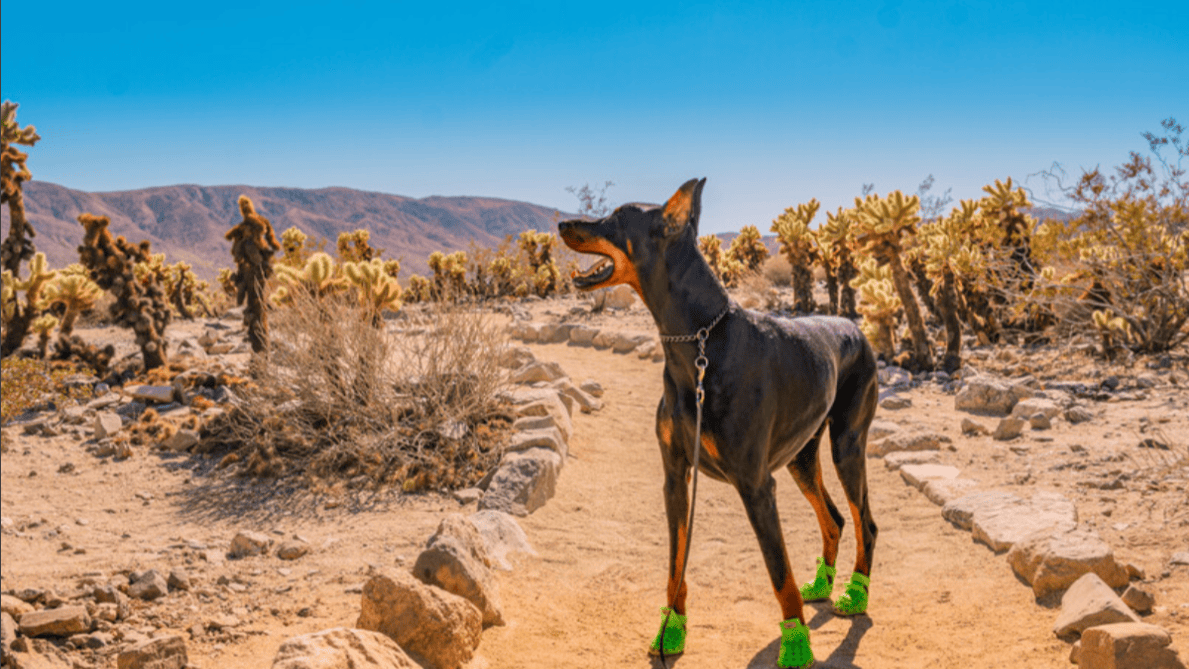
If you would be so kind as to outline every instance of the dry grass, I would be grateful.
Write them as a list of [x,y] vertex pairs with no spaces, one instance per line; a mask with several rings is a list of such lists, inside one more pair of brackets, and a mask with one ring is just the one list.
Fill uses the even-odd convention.
[[502,380],[497,362],[506,337],[483,314],[442,304],[426,305],[421,311],[408,310],[398,322],[403,327],[372,327],[352,301],[297,293],[291,306],[272,311],[270,357],[256,360],[253,382],[242,387],[240,407],[207,424],[203,448],[230,450],[222,462],[250,475],[271,477],[302,475],[322,484],[344,479],[350,487],[398,485],[407,491],[435,488],[456,488],[474,484],[496,463],[510,420],[497,395]]

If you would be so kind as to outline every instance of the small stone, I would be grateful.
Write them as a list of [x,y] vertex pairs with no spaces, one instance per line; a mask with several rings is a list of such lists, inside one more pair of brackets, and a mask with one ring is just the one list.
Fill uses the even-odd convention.
[[187,451],[192,447],[199,443],[199,433],[193,430],[183,428],[178,430],[167,439],[162,442],[162,446],[168,450],[175,452]]
[[128,386],[124,391],[137,400],[148,403],[167,404],[174,401],[174,389],[172,385],[168,386],[141,385],[139,386]]
[[465,488],[453,492],[453,496],[460,504],[465,505],[476,502],[481,498],[483,491],[478,488]]
[[27,612],[19,618],[19,630],[23,635],[31,637],[50,636],[64,637],[90,631],[91,625],[91,619],[85,606],[77,605],[70,605],[51,609],[45,609]]
[[129,586],[128,595],[134,598],[145,600],[152,600],[164,596],[168,593],[168,580],[155,570],[148,570],[138,575]]
[[891,395],[881,401],[879,405],[881,409],[890,410],[898,410],[908,408],[912,406],[912,402],[910,398],[903,397],[896,395]]
[[272,543],[272,539],[262,533],[251,531],[240,531],[232,540],[228,554],[232,558],[239,558],[266,553]]
[[990,433],[989,429],[980,423],[968,417],[964,417],[961,422],[961,429],[963,434],[972,435],[984,435]]
[[1036,413],[1029,418],[1029,425],[1034,430],[1049,430],[1052,426],[1049,417],[1044,413]]
[[1024,419],[1014,416],[1009,416],[1001,419],[993,435],[994,440],[1006,441],[1020,436],[1026,423]]
[[283,542],[278,549],[277,553],[277,557],[283,560],[295,560],[307,554],[310,548],[308,543],[294,539]]
[[393,639],[382,633],[366,630],[340,627],[289,638],[280,645],[270,669],[420,669],[421,665],[414,662]]
[[1171,643],[1171,636],[1160,627],[1140,622],[1124,622],[1094,626],[1085,630],[1082,635],[1077,656],[1078,665],[1084,669],[1184,669],[1185,665],[1177,656],[1176,652],[1168,647]]
[[600,398],[603,396],[605,391],[602,385],[596,381],[592,380],[585,380],[579,386],[579,388],[593,397]]
[[913,464],[926,464],[936,462],[939,455],[939,451],[895,451],[887,454],[884,459],[886,468],[893,470],[897,470],[906,465]]
[[0,596],[0,610],[18,620],[24,614],[35,610],[33,606],[19,598],[12,595],[4,594]]
[[1140,622],[1138,617],[1096,573],[1086,573],[1075,581],[1062,597],[1061,610],[1053,629],[1057,636],[1082,633],[1093,626],[1122,622]]
[[1173,566],[1183,565],[1181,566],[1189,565],[1189,550],[1184,552],[1178,552],[1173,554],[1170,559],[1169,564]]
[[105,439],[113,436],[121,430],[123,425],[121,417],[117,414],[110,412],[99,412],[95,417],[93,425],[94,437],[97,440]]
[[120,653],[117,658],[117,669],[184,669],[188,663],[188,656],[184,640],[181,636],[169,635],[155,638],[138,643],[131,648]]
[[923,488],[925,482],[931,479],[956,479],[961,472],[956,467],[936,464],[908,464],[900,467],[900,473],[905,482],[919,490]]
[[180,567],[171,568],[167,581],[168,586],[172,589],[185,591],[189,590],[191,585],[189,576],[185,569]]
[[1092,420],[1094,418],[1094,414],[1086,408],[1082,406],[1075,405],[1065,410],[1064,415],[1065,420],[1071,424],[1078,424]]
[[404,570],[386,572],[371,577],[362,589],[361,613],[356,623],[357,628],[380,632],[392,638],[404,651],[418,654],[434,668],[456,668],[470,661],[481,639],[482,615],[479,609],[466,599],[421,582]]
[[1134,584],[1129,584],[1126,590],[1121,597],[1122,601],[1135,611],[1139,613],[1147,613],[1151,611],[1155,603],[1155,596],[1143,588]]

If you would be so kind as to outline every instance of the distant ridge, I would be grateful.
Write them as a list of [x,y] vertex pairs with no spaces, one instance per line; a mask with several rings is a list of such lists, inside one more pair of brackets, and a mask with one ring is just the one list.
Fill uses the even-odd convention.
[[[535,204],[489,197],[428,197],[419,199],[339,187],[312,189],[258,187],[233,185],[219,186],[180,185],[111,192],[83,192],[40,180],[24,183],[24,199],[27,216],[36,231],[35,245],[55,268],[79,261],[77,249],[83,232],[76,216],[84,212],[111,217],[111,231],[134,242],[150,239],[154,253],[164,252],[169,263],[181,260],[190,263],[199,277],[212,279],[220,268],[231,267],[230,244],[223,235],[241,219],[236,200],[242,193],[250,196],[259,212],[271,221],[278,235],[295,225],[313,239],[326,238],[332,255],[338,234],[361,228],[369,230],[371,246],[384,250],[385,259],[402,259],[401,278],[428,272],[426,258],[432,251],[466,250],[472,242],[482,247],[496,246],[508,235],[530,229],[555,231],[555,210]],[[6,205],[2,213],[2,235],[8,235],[9,213]]]

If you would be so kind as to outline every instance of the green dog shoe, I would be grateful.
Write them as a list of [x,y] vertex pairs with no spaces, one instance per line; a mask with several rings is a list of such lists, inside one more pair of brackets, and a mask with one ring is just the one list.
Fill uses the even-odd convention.
[[868,589],[871,579],[858,572],[854,572],[845,588],[845,593],[836,600],[833,607],[834,612],[839,615],[849,616],[865,614],[868,601]]
[[800,587],[800,591],[803,601],[808,602],[826,600],[831,596],[836,568],[826,565],[823,557],[817,557],[818,565],[815,580]]
[[[649,648],[649,655],[660,655],[662,634],[664,638],[664,653],[667,655],[683,653],[686,636],[686,628],[687,616],[679,614],[674,611],[668,616],[667,624],[663,620],[661,629]],[[669,607],[661,607],[662,614],[666,614],[672,609]]]
[[807,669],[813,666],[815,661],[810,645],[809,634],[809,629],[796,618],[792,618],[781,623],[781,643],[777,666],[782,668],[797,669]]

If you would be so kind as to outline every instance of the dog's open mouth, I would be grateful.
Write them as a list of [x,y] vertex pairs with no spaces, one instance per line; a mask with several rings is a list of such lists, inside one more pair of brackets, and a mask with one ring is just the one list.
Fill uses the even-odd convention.
[[590,268],[582,272],[575,271],[572,275],[572,281],[575,287],[582,289],[589,289],[607,281],[612,277],[615,271],[615,265],[610,257],[600,254],[595,254],[600,257]]

